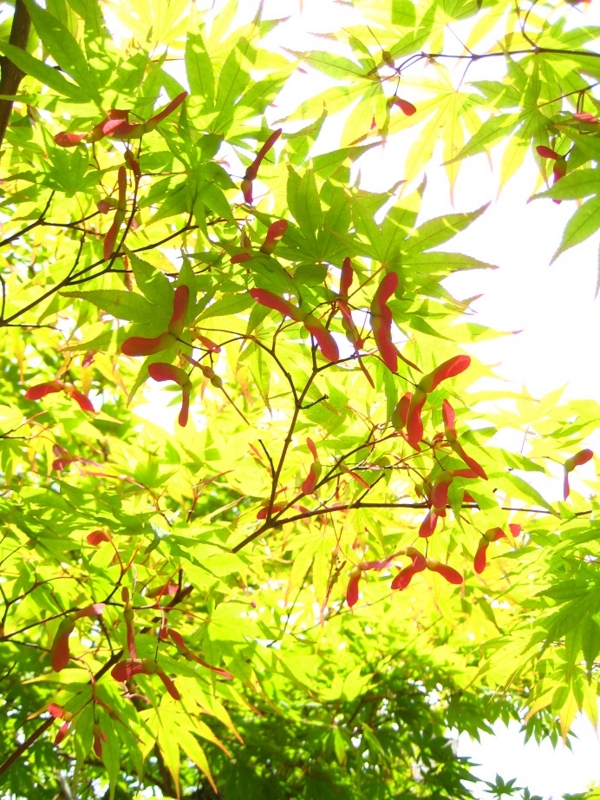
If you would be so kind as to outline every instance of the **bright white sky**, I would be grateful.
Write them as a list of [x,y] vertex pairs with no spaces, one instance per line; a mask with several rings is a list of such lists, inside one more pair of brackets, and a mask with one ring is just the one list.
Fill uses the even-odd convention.
[[[493,199],[495,203],[472,228],[452,240],[450,247],[501,267],[497,270],[458,275],[448,281],[448,288],[461,298],[484,293],[475,305],[477,322],[499,330],[523,332],[472,346],[472,352],[488,364],[497,364],[497,374],[513,384],[510,388],[526,386],[535,397],[567,384],[565,397],[600,399],[600,370],[598,366],[598,343],[600,339],[600,317],[594,296],[598,269],[598,236],[562,255],[553,266],[548,265],[559,244],[565,223],[576,208],[572,201],[557,205],[546,199],[526,204],[535,189],[539,174],[532,156],[496,200],[497,179],[483,155],[466,161],[455,191],[455,210],[470,211]],[[574,726],[580,740],[574,743],[573,754],[561,746],[554,752],[549,743],[524,745],[516,724],[507,729],[497,724],[494,736],[484,736],[481,746],[461,736],[458,752],[481,764],[478,775],[492,782],[497,772],[506,780],[513,778],[546,800],[585,790],[591,781],[600,781],[600,741],[588,722],[581,720]],[[334,0],[265,0],[265,18],[292,15],[290,22],[277,28],[271,39],[296,50],[327,49],[327,39],[310,37],[306,32],[325,33],[351,21],[352,10]],[[402,164],[411,139],[410,131],[360,160],[361,173],[369,178],[364,188],[379,190],[402,178]],[[445,173],[435,158],[427,171],[428,182],[423,211],[423,219],[451,212]],[[288,90],[277,110],[273,109],[272,122],[294,109],[298,96],[295,89]],[[170,427],[177,410],[160,408],[143,414]],[[600,25],[600,8],[595,4],[586,9],[586,23]],[[240,16],[251,19],[257,3],[244,0]],[[315,92],[316,79],[310,76],[310,92]],[[467,78],[477,79],[475,67]]]

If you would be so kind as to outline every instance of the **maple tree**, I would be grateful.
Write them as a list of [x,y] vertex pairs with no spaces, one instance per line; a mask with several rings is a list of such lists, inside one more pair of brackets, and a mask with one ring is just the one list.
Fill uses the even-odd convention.
[[[45,0],[3,4],[0,95],[2,265],[1,270],[0,602],[1,776],[7,797],[305,797],[309,798],[472,797],[473,767],[451,747],[456,731],[478,737],[497,720],[521,719],[528,736],[566,739],[578,710],[597,721],[600,626],[598,500],[580,482],[595,454],[584,444],[598,426],[598,403],[479,390],[477,381],[491,372],[466,349],[494,332],[465,320],[470,303],[453,297],[443,281],[458,271],[492,267],[445,244],[480,218],[486,207],[423,220],[424,171],[440,151],[452,190],[465,158],[502,150],[499,166],[502,186],[532,157],[541,170],[537,198],[573,204],[557,256],[600,229],[597,27],[586,25],[585,2],[488,0],[353,0],[354,18],[329,36],[326,49],[297,50],[277,34],[286,19],[256,3],[243,20],[233,0],[203,10],[188,0]],[[384,192],[364,189],[359,170],[372,152],[403,135],[411,144]],[[157,405],[171,392],[177,413],[173,428],[152,423],[140,413],[147,396]],[[490,793],[531,795],[500,779]],[[519,431],[525,445],[513,450],[503,444],[506,431]],[[499,71],[495,81],[476,72],[492,60]],[[549,499],[539,489],[539,475],[558,488]],[[338,112],[335,147],[325,125]],[[300,99],[291,107],[284,94],[293,85]]]

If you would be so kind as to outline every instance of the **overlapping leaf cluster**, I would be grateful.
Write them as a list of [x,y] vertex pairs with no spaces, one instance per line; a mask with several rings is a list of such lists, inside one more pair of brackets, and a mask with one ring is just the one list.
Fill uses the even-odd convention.
[[[232,1],[209,14],[186,2],[131,2],[111,10],[112,36],[95,1],[17,2],[33,25],[26,50],[3,39],[0,50],[24,73],[3,144],[1,306],[1,647],[4,758],[0,769],[11,797],[53,797],[62,785],[80,797],[131,797],[151,787],[166,796],[285,797],[469,797],[470,768],[451,748],[452,731],[481,732],[528,709],[528,733],[546,736],[558,717],[565,737],[578,708],[594,717],[600,632],[596,591],[596,507],[569,486],[568,475],[593,457],[581,442],[596,429],[598,405],[478,391],[476,382],[490,372],[461,348],[494,333],[464,320],[470,303],[452,297],[443,280],[457,271],[491,267],[446,245],[484,213],[485,208],[422,220],[423,173],[440,139],[452,184],[462,159],[503,142],[502,183],[537,149],[564,169],[547,196],[564,200],[590,196],[569,222],[561,251],[595,231],[595,130],[593,29],[567,27],[564,6],[540,3],[522,10],[504,2],[355,2],[367,20],[335,34],[341,53],[276,51],[266,43],[279,22],[260,14],[240,28]],[[386,192],[362,189],[357,169],[372,149],[418,123],[424,126]],[[276,122],[273,106],[299,67],[323,71],[337,83]],[[135,413],[145,394],[160,399],[171,389],[179,411],[174,435]],[[349,109],[338,149],[324,148],[319,137],[328,114]],[[504,81],[476,81],[476,61],[501,56],[508,67]],[[457,83],[443,60],[452,54],[473,64],[472,83]],[[466,50],[447,50],[449,29],[472,21]],[[515,449],[502,446],[511,431],[520,439]],[[410,81],[419,64],[427,64],[426,76]]]

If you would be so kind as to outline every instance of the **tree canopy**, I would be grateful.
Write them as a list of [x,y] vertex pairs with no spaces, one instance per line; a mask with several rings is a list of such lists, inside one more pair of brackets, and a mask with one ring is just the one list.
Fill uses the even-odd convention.
[[[599,28],[586,23],[585,0],[357,0],[339,5],[340,25],[304,52],[278,36],[286,21],[276,4],[219,0],[212,6],[187,0],[20,0],[2,4],[0,107],[1,168],[0,359],[0,682],[1,778],[6,798],[297,798],[473,798],[473,766],[452,747],[457,731],[477,738],[498,720],[520,719],[527,736],[566,740],[579,710],[596,723],[600,644],[600,525],[589,437],[598,429],[600,407],[595,400],[563,401],[559,390],[543,398],[481,383],[494,372],[469,351],[470,344],[498,335],[466,316],[473,299],[452,296],[444,280],[460,271],[494,268],[454,248],[452,238],[476,223],[488,208],[452,208],[453,190],[465,158],[494,159],[501,188],[533,157],[540,168],[536,202],[571,204],[557,256],[600,230]],[[360,168],[376,150],[407,140],[404,163],[393,163],[385,191],[367,189]],[[428,166],[442,162],[448,178],[448,213],[434,219],[421,214]],[[140,407],[149,400],[175,407],[174,425],[152,423]],[[504,776],[488,789],[492,796],[532,797]]]

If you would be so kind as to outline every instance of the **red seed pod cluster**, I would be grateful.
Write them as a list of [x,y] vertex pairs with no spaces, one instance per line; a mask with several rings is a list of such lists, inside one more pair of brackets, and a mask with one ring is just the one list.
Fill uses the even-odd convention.
[[[184,330],[190,299],[190,291],[186,285],[180,285],[175,288],[173,299],[173,312],[166,331],[156,337],[151,338],[141,337],[129,337],[122,343],[121,350],[124,354],[132,357],[153,355],[171,347],[176,343]],[[178,384],[182,389],[182,402],[178,421],[183,428],[187,423],[189,416],[189,406],[192,386],[188,374],[180,368],[164,362],[157,362],[148,365],[148,372],[153,379],[160,382],[165,381],[172,381]]]
[[[448,446],[467,465],[467,469],[436,470],[428,480],[425,493],[428,501],[429,510],[419,529],[419,536],[426,538],[434,534],[439,517],[445,517],[449,490],[455,478],[487,480],[487,474],[481,465],[471,456],[467,454],[459,440],[456,428],[456,415],[450,403],[445,399],[442,404],[442,414],[444,426],[444,433],[437,434],[432,443],[435,450]],[[428,394],[436,388],[441,381],[460,373],[470,365],[470,359],[466,356],[458,356],[445,362],[432,372],[422,378],[414,393],[406,393],[399,402],[392,416],[392,424],[413,448],[420,450],[420,442],[423,436],[423,424],[421,418],[421,413]]]
[[452,358],[443,363],[430,373],[424,376],[420,381],[415,390],[411,395],[406,416],[407,441],[415,450],[423,437],[423,425],[421,417],[422,410],[427,399],[427,395],[435,390],[440,383],[445,380],[460,374],[470,366],[471,360],[469,356],[461,355]]
[[[397,273],[391,272],[383,276],[370,304],[371,325],[377,348],[382,361],[392,372],[397,373],[398,367],[398,353],[392,339],[392,329],[393,317],[387,303],[398,288],[399,280]],[[339,351],[336,341],[326,326],[312,314],[305,311],[288,300],[268,290],[256,287],[250,290],[251,296],[259,303],[303,324],[314,337],[323,356],[333,363],[339,361]],[[360,367],[373,387],[374,383],[361,358],[360,351],[364,346],[364,341],[353,319],[348,297],[354,274],[350,258],[345,257],[341,271],[340,290],[335,302],[341,314],[341,321],[348,340],[354,347]],[[260,252],[271,254],[288,227],[287,222],[283,220],[274,223],[269,227],[266,239],[261,247]],[[250,251],[233,255],[231,263],[241,263],[251,260],[253,256]]]
[[457,585],[462,584],[463,578],[455,569],[434,559],[426,558],[420,551],[413,547],[407,547],[386,558],[377,561],[361,562],[351,572],[346,592],[346,601],[349,607],[353,607],[359,599],[359,583],[363,573],[371,570],[380,571],[387,568],[400,556],[408,556],[411,560],[410,564],[400,569],[392,581],[391,590],[402,590],[407,588],[415,574],[427,570],[439,573],[449,582]]
[[301,322],[314,337],[324,358],[332,362],[337,362],[339,358],[339,350],[334,338],[327,328],[314,316],[288,301],[265,289],[255,288],[249,291],[255,301],[266,307],[277,311],[283,315],[291,318],[297,322]]
[[128,122],[129,111],[120,109],[111,109],[104,120],[94,126],[89,133],[60,132],[54,138],[55,143],[62,147],[72,147],[84,142],[96,142],[106,137],[125,141],[139,139],[145,134],[155,129],[160,122],[176,110],[183,102],[187,96],[187,92],[182,92],[171,101],[159,112],[144,122],[138,123],[132,123]]
[[[381,280],[370,305],[371,324],[375,340],[381,359],[391,371],[396,373],[398,369],[398,354],[392,340],[392,312],[386,304],[398,287],[399,279],[396,273],[390,272]],[[265,289],[255,288],[250,290],[251,296],[259,303],[303,324],[314,337],[323,356],[333,363],[339,361],[339,350],[336,342],[329,330],[312,314],[307,312],[285,299]],[[335,302],[342,316],[342,323],[348,339],[353,345],[359,358],[360,366],[370,383],[374,385],[373,381],[363,364],[359,352],[364,345],[364,339],[360,334],[353,319],[348,301],[348,294],[353,278],[353,271],[350,260],[347,256],[343,263],[339,294]],[[252,256],[248,252],[233,256],[232,261],[240,262],[249,260]],[[266,241],[260,251],[264,252]]]
[[[155,129],[160,122],[175,111],[183,102],[187,96],[187,91],[178,95],[159,112],[144,122],[132,123],[128,121],[129,112],[121,109],[111,109],[103,120],[97,124],[87,133],[61,132],[54,137],[55,143],[62,147],[73,147],[86,142],[95,142],[107,137],[124,141],[139,139],[145,134]],[[127,214],[127,178],[125,166],[120,166],[118,170],[117,186],[118,190],[117,198],[104,198],[97,202],[99,213],[108,213],[113,207],[115,211],[113,221],[104,237],[103,246],[103,256],[106,261],[113,258],[116,251],[117,239]],[[136,187],[140,180],[141,174],[139,162],[135,159],[130,150],[126,150],[125,155],[126,164],[132,171]],[[132,227],[137,227],[137,223],[132,219]]]

